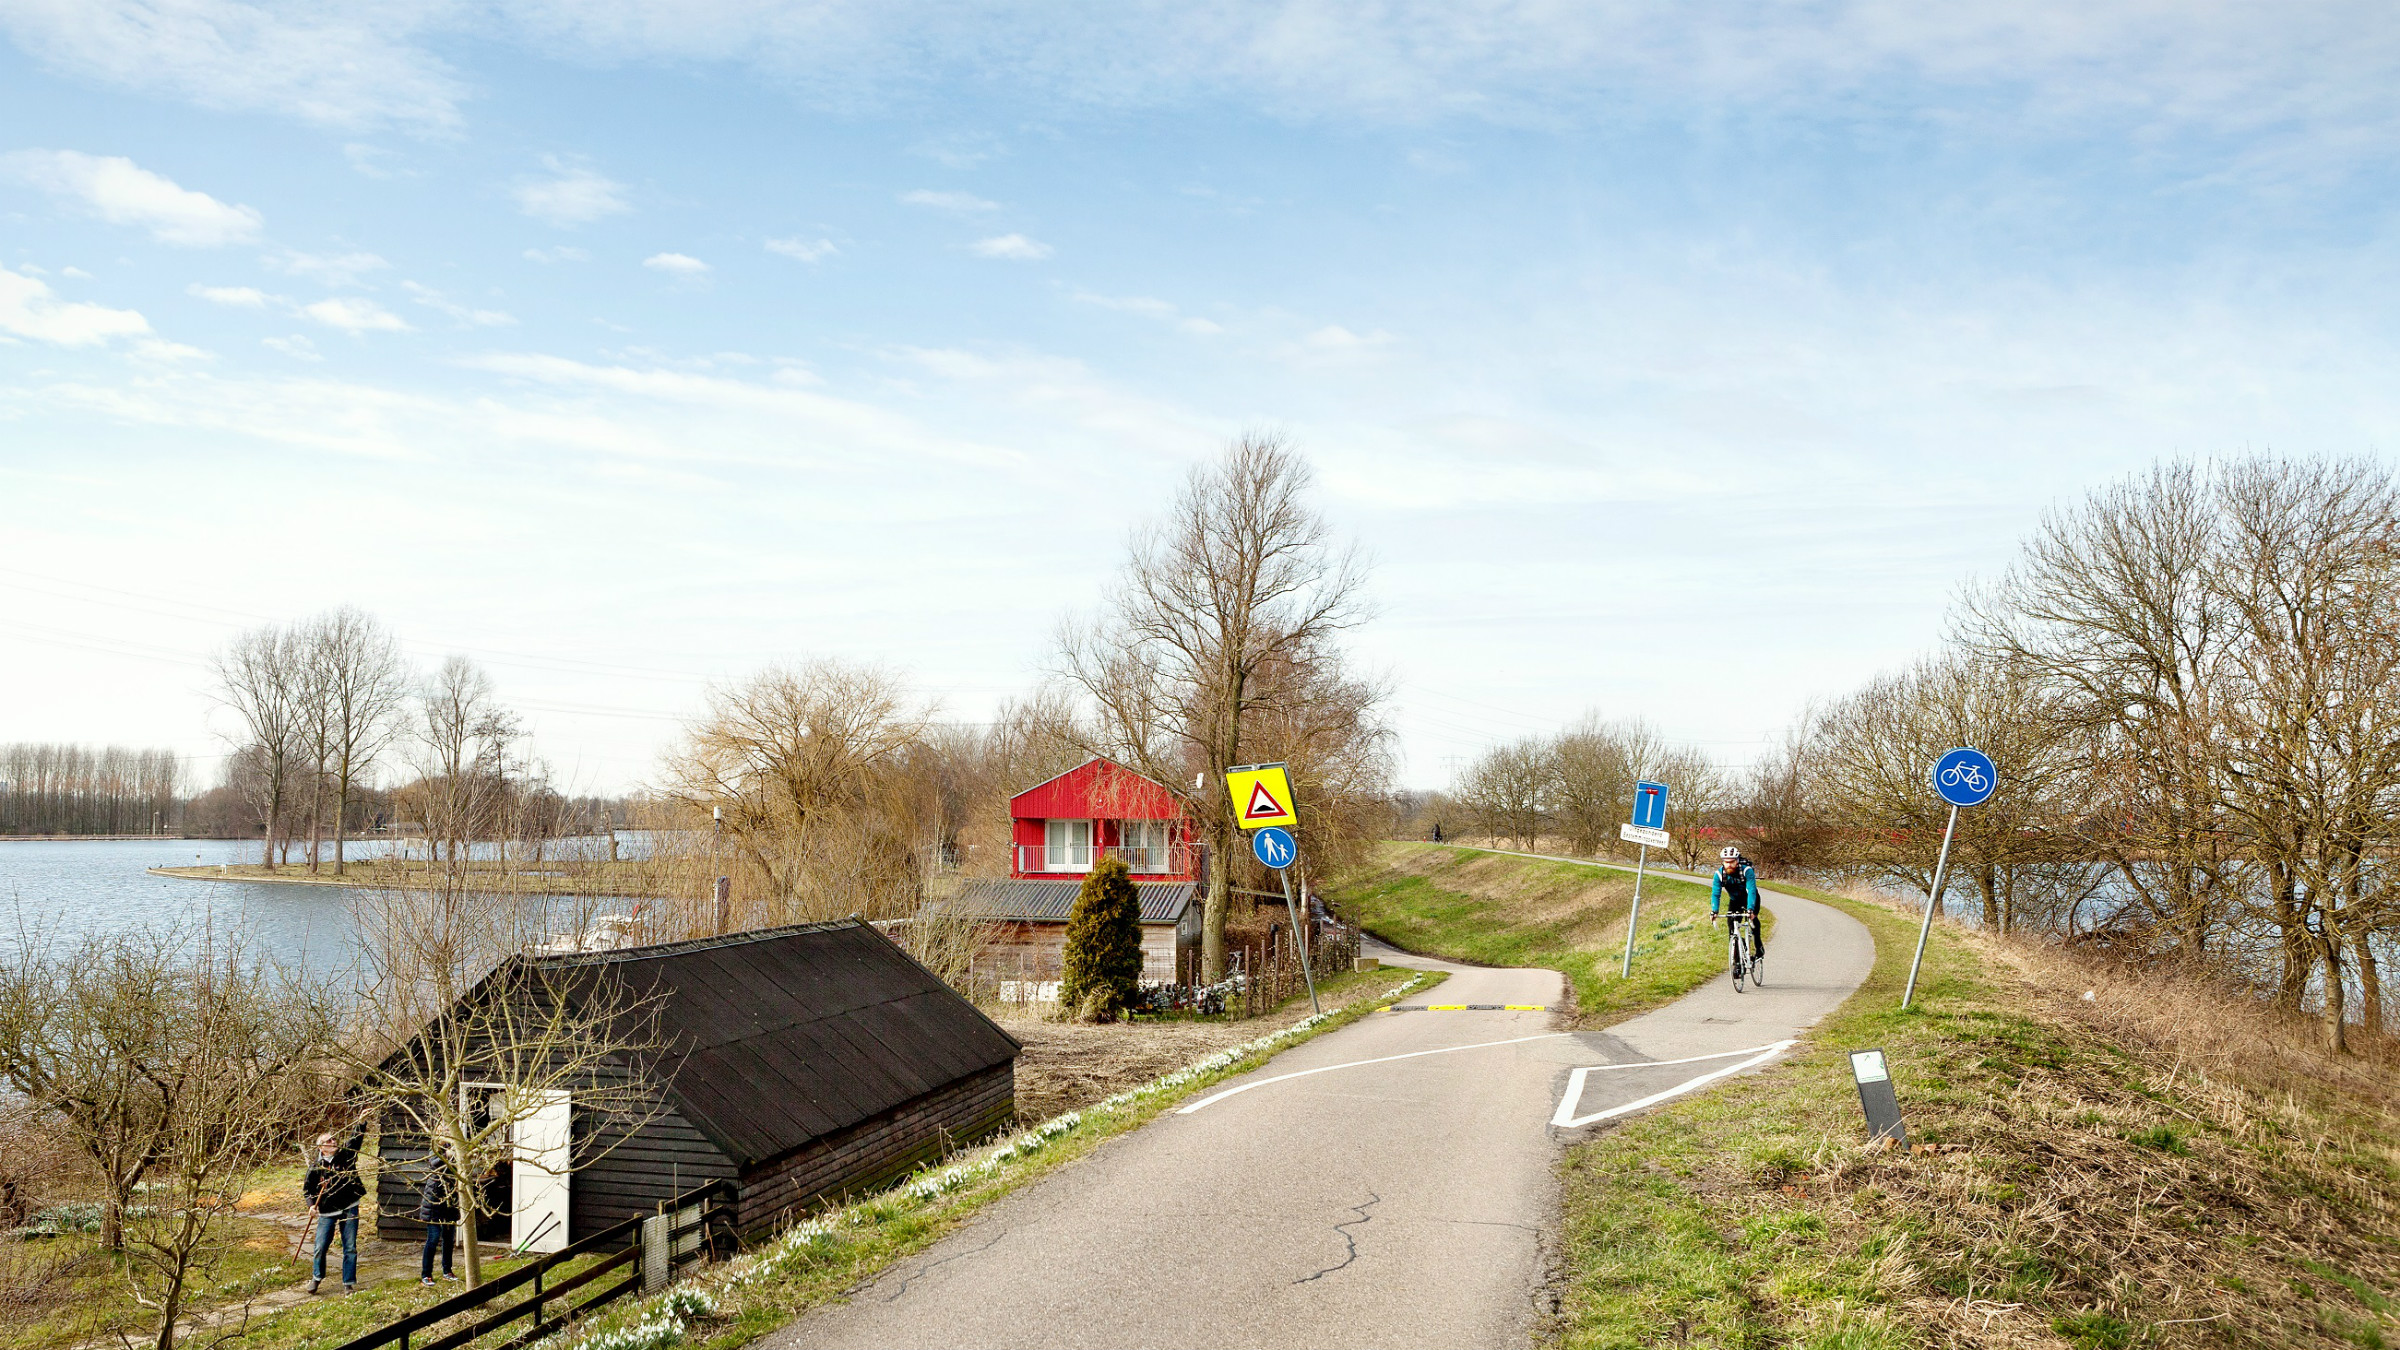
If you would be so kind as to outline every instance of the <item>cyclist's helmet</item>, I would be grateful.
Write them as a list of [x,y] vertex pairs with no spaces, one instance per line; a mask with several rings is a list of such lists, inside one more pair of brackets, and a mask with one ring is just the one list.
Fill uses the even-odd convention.
[[1731,861],[1741,858],[1740,850],[1735,846],[1728,845],[1720,850],[1720,861]]

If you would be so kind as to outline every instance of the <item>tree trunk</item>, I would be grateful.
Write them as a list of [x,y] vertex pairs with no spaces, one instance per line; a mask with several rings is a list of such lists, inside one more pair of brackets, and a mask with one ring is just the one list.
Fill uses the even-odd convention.
[[2346,1053],[2346,981],[2340,958],[2341,949],[2339,937],[2329,929],[2321,940],[2326,968],[2324,980],[2324,1017],[2326,1022],[2328,1048],[2336,1053]]
[[2354,941],[2354,959],[2361,983],[2362,1028],[2371,1035],[2379,1035],[2383,1030],[2383,999],[2378,961],[2371,947],[2370,934],[2362,933]]
[[335,799],[336,809],[334,817],[333,849],[334,855],[334,874],[338,877],[344,875],[345,859],[344,840],[346,833],[347,808],[350,792],[349,774],[344,773],[337,779]]
[[1207,885],[1204,902],[1202,960],[1204,984],[1214,984],[1225,978],[1227,909],[1230,901],[1228,841],[1222,837],[1223,822],[1212,822],[1209,832],[1210,857],[1207,864]]

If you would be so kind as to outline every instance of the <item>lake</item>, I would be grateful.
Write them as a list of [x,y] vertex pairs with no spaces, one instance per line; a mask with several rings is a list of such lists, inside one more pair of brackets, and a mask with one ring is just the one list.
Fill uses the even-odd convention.
[[[196,880],[150,875],[146,868],[257,861],[257,842],[161,839],[126,840],[0,841],[0,955],[17,951],[28,934],[56,942],[180,921],[248,931],[273,958],[320,972],[338,971],[352,964],[356,930],[348,903],[357,892],[334,886]],[[351,858],[377,856],[389,850],[391,840],[353,841],[345,847]]]

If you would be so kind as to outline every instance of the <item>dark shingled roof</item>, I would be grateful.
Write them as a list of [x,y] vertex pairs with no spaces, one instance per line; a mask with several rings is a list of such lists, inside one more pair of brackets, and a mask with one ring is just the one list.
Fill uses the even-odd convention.
[[[1083,882],[1079,878],[1072,880],[996,879],[965,882],[950,903],[984,916],[999,920],[1066,921]],[[1143,924],[1175,924],[1197,896],[1198,884],[1188,882],[1136,883]]]
[[658,946],[537,960],[616,971],[636,998],[656,994],[659,1026],[674,1048],[658,1064],[675,1107],[744,1170],[975,1073],[1014,1061],[1019,1043],[870,924],[856,920],[774,929]]

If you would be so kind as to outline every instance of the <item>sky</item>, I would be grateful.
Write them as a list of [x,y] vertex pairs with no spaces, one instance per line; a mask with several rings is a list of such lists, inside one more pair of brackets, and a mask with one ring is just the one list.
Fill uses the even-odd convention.
[[423,666],[459,651],[485,664],[563,783],[587,792],[636,790],[711,683],[812,656],[888,665],[952,720],[972,723],[1043,678],[1060,620],[1096,606],[1136,529],[1233,436],[1282,434],[1312,460],[1323,513],[1375,561],[1355,659],[1387,681],[1404,783],[1437,788],[1478,751],[1580,716],[1643,717],[1738,769],[1805,707],[1931,648],[1960,586],[1999,571],[2044,510],[2165,456],[2391,454],[2399,424],[2400,19],[2385,5],[2034,0],[1944,9],[1877,0],[1175,4],[466,0],[0,0],[0,737],[174,746],[207,779],[234,727],[210,697],[207,657],[243,628],[355,603],[384,620]]

